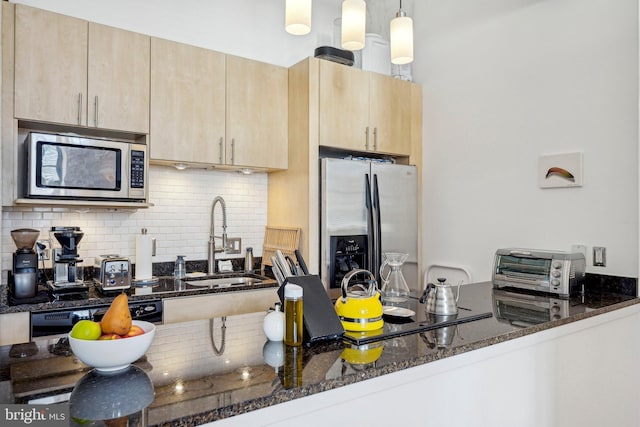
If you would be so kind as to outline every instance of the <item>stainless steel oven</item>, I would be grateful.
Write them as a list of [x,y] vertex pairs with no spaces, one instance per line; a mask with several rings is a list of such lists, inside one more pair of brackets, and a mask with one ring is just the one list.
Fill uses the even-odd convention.
[[[84,319],[96,321],[100,321],[110,305],[95,305],[97,306],[73,307],[60,309],[41,311],[35,311],[31,313],[31,338],[43,336],[59,335],[68,333],[76,322]],[[142,320],[154,323],[162,323],[162,302],[159,298],[140,301],[129,301],[129,307],[131,314],[133,320]]]

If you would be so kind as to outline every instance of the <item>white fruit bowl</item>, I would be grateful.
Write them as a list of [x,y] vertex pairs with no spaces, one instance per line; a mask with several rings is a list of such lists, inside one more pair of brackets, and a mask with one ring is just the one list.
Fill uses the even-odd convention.
[[131,337],[111,340],[84,340],[75,338],[68,335],[70,346],[75,356],[82,362],[100,371],[114,371],[126,368],[145,354],[152,342],[155,334],[156,328],[154,324],[149,322],[135,320],[131,323],[140,327],[145,331],[143,334]]

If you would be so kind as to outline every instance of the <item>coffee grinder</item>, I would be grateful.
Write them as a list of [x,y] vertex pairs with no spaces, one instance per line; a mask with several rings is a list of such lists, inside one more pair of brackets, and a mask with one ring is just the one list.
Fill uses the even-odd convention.
[[17,248],[13,255],[11,292],[14,298],[31,298],[35,296],[37,292],[37,277],[38,257],[33,248],[40,234],[38,230],[32,229],[17,229],[11,231],[12,238]]
[[77,247],[84,234],[79,227],[62,227],[58,226],[50,228],[51,242],[60,244],[52,248],[53,258],[53,282],[48,282],[48,286],[53,293],[65,291],[81,291],[89,287],[84,283],[83,270],[81,266],[82,260],[79,256]]

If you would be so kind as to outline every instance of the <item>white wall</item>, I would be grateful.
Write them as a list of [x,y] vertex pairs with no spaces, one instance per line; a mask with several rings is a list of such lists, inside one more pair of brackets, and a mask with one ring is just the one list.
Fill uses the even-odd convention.
[[[426,266],[433,263],[452,263],[468,266],[476,280],[490,279],[493,254],[496,248],[514,246],[545,249],[570,250],[572,244],[607,247],[607,268],[588,266],[587,272],[638,277],[638,1],[576,0],[554,1],[527,0],[443,1],[426,0],[415,2],[415,47],[414,77],[423,84],[424,114],[425,209],[423,217]],[[539,155],[577,151],[584,152],[584,185],[580,189],[538,189],[536,166]]]
[[[590,272],[638,277],[638,96],[638,0],[574,0],[556,1],[526,0],[444,1],[422,0],[402,2],[408,13],[414,17],[415,45],[414,80],[424,86],[424,148],[425,176],[424,231],[425,265],[446,263],[467,266],[476,280],[488,280],[495,248],[513,246],[568,250],[573,243],[608,247],[608,267],[588,267]],[[311,35],[293,37],[283,31],[284,2],[278,0],[144,1],[22,0],[18,2],[132,30],[168,38],[288,67],[313,52],[315,46],[332,43],[333,19],[340,15],[340,0],[315,0]],[[536,166],[540,154],[582,151],[584,155],[584,187],[542,190],[537,187]],[[378,0],[369,1],[371,13],[388,13],[389,7]],[[384,29],[385,18],[370,17],[373,30]]]

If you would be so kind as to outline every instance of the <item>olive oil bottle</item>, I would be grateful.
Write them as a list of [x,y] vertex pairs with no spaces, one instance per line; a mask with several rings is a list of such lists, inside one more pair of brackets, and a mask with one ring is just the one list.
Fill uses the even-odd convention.
[[293,346],[301,346],[303,339],[303,288],[294,284],[287,284],[284,291],[285,327],[285,334],[284,341],[286,345]]

